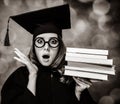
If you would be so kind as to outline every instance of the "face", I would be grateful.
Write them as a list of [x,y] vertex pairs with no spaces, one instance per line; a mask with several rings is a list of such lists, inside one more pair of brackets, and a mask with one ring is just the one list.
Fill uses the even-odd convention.
[[36,55],[39,61],[43,66],[47,66],[51,65],[55,58],[58,52],[59,45],[58,36],[56,33],[42,33],[44,34],[37,35],[34,41],[34,44]]

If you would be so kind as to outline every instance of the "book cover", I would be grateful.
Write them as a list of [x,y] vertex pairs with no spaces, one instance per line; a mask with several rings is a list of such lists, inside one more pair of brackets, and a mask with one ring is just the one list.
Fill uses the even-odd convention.
[[74,57],[70,56],[66,56],[65,59],[67,61],[78,62],[87,63],[94,64],[103,65],[112,66],[113,64],[113,59],[98,59],[86,58]]
[[76,71],[72,70],[68,70],[66,69],[64,73],[64,75],[71,76],[79,77],[86,78],[94,79],[101,80],[108,80],[108,75],[106,74],[92,73],[88,72]]
[[87,54],[91,54],[104,55],[108,55],[108,53],[109,55],[108,50],[106,50],[94,49],[80,48],[75,48],[67,47],[67,52],[76,53],[82,53]]
[[81,71],[86,72],[99,73],[104,74],[115,75],[115,70],[113,68],[109,69],[96,68],[88,67],[77,67],[69,66],[65,66],[65,71],[67,69],[68,70]]
[[89,54],[77,53],[73,53],[67,52],[66,55],[67,56],[79,57],[83,58],[87,58],[100,59],[107,59],[109,57],[105,55],[99,55]]

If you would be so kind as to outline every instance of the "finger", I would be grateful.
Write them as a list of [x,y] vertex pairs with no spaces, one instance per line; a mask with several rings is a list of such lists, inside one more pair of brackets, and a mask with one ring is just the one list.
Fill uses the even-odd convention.
[[21,51],[17,48],[14,48],[14,50],[19,51]]
[[26,57],[19,49],[15,48],[15,51],[21,55],[22,57]]
[[27,59],[27,56],[26,56],[22,53],[19,51],[16,50],[14,51],[18,56],[19,57],[23,59]]
[[79,80],[78,77],[73,77],[74,80],[77,81]]
[[92,83],[87,81],[86,80],[74,77],[73,78],[79,86],[81,84],[88,85],[92,85]]
[[15,51],[15,53],[16,53],[18,57],[15,58],[16,59],[17,58],[17,60],[25,64],[29,63],[29,62],[26,58],[21,56],[20,54]]
[[82,88],[89,88],[90,86],[90,85],[80,81],[75,83],[77,83],[77,86],[80,86]]
[[13,57],[14,59],[24,64],[25,64],[24,61],[23,62],[20,58],[16,57]]
[[77,77],[77,79],[87,84],[90,84],[91,86],[92,83],[90,79]]
[[18,57],[23,59],[23,55],[22,57],[21,54],[16,51],[14,51],[15,53]]
[[73,78],[78,85],[79,85],[80,81],[78,81],[74,76]]

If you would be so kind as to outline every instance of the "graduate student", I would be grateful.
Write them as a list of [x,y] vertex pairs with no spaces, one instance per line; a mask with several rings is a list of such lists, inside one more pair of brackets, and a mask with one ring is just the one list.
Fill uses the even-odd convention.
[[14,51],[17,55],[18,56],[13,58],[25,65],[26,66],[22,66],[12,73],[3,86],[1,93],[1,100],[2,98],[1,104],[96,104],[90,95],[87,89],[86,89],[88,85],[84,85],[84,86],[81,90],[81,84],[79,80],[77,84],[77,78],[75,79],[71,77],[65,76],[63,75],[64,71],[64,65],[66,64],[65,59],[64,60],[66,50],[62,38],[62,29],[68,29],[71,27],[70,20],[70,13],[69,6],[70,5],[67,4],[59,6],[36,11],[34,11],[10,17],[12,19],[29,32],[33,35],[32,45],[31,48],[30,53],[27,58],[19,49],[15,49],[15,51]]

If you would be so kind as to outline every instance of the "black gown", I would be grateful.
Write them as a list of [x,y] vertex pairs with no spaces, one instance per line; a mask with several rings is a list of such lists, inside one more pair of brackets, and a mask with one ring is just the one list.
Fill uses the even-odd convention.
[[53,74],[51,71],[46,70],[40,70],[38,73],[36,84],[36,96],[35,96],[27,89],[28,77],[29,74],[27,68],[25,67],[21,67],[15,71],[7,80],[3,86],[1,93],[1,104],[96,104],[93,100],[89,93],[87,89],[82,92],[81,94],[80,101],[78,101],[75,95],[74,88],[75,90],[75,83],[66,84],[59,81],[59,80],[58,76]]

